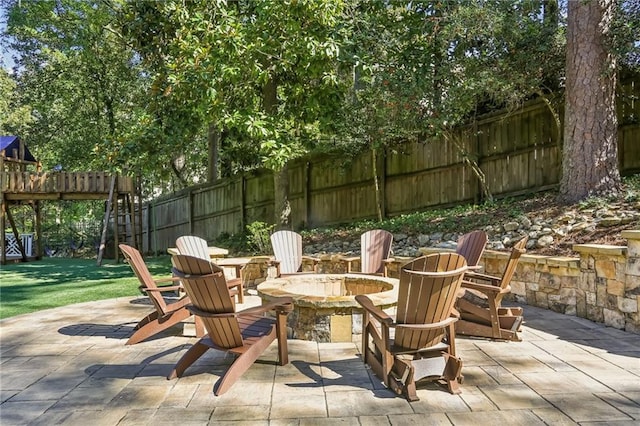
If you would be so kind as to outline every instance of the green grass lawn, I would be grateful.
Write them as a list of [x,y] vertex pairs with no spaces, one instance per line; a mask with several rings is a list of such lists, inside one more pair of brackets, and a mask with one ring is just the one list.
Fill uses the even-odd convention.
[[[17,315],[77,303],[118,297],[139,295],[138,287],[139,283],[128,264],[123,263],[115,264],[113,260],[105,259],[99,268],[94,259],[60,258],[44,258],[44,260],[9,264],[0,266],[0,320]],[[153,277],[170,276],[170,256],[144,258]]]

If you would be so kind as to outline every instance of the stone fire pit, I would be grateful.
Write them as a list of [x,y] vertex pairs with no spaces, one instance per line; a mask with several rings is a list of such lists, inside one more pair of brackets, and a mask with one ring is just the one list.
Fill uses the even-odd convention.
[[288,316],[288,337],[321,342],[339,342],[352,341],[354,335],[361,334],[362,309],[355,299],[357,294],[367,294],[374,304],[382,309],[395,308],[398,296],[398,279],[370,275],[348,274],[297,274],[269,279],[258,285],[257,290],[264,303],[275,297],[288,296],[294,298],[294,311]]

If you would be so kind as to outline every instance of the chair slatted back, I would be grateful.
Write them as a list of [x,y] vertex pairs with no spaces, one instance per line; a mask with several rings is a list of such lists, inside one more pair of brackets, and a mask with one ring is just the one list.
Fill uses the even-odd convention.
[[196,314],[201,318],[210,338],[217,347],[229,349],[243,346],[243,340],[239,323],[235,314],[235,307],[229,292],[224,274],[221,268],[206,260],[191,256],[182,254],[173,256],[174,272],[181,280],[190,299],[192,306],[203,312],[213,314],[231,314],[227,316],[210,317]]
[[207,241],[202,238],[197,236],[183,236],[179,237],[176,241],[176,247],[179,253],[196,257],[207,260],[210,260],[208,244]]
[[[119,248],[123,253],[125,259],[132,269],[140,283],[139,289],[148,288],[158,288],[151,274],[146,265],[140,252],[135,248],[125,244],[119,244]],[[166,302],[159,292],[150,291],[146,293],[156,310],[160,313],[166,312],[167,308]]]
[[361,272],[368,274],[378,274],[384,272],[384,260],[390,256],[393,239],[393,235],[389,232],[385,230],[371,230],[361,234]]
[[276,260],[280,262],[280,272],[284,274],[299,272],[301,271],[303,250],[302,247],[302,239],[301,235],[293,231],[285,230],[279,230],[270,235],[270,239]]
[[457,244],[456,253],[465,257],[468,266],[476,266],[478,263],[486,246],[488,239],[487,233],[481,230],[477,230],[463,235],[458,239]]
[[[450,316],[466,269],[466,262],[463,256],[453,253],[440,253],[417,258],[403,267],[400,274],[399,291],[396,320],[397,324],[431,324],[445,320]],[[441,342],[445,332],[444,328],[429,330],[414,330],[397,326],[394,342],[397,347],[409,349],[418,349],[432,346]],[[414,271],[427,273],[418,274]]]
[[[500,286],[504,290],[508,285],[509,286],[517,267],[520,258],[526,251],[525,247],[529,237],[524,237],[516,243],[513,247],[508,261],[505,269],[502,276]],[[496,301],[499,306],[502,299],[504,295],[501,294],[496,297]]]

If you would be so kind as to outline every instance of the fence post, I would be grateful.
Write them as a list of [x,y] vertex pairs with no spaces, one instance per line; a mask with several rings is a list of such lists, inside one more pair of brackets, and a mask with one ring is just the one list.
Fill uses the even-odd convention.
[[387,218],[386,207],[386,177],[387,173],[386,160],[386,148],[383,148],[380,154],[376,160],[377,160],[379,164],[377,168],[379,172],[380,198],[380,203],[381,215],[383,220]]
[[241,233],[244,233],[246,225],[247,212],[246,211],[246,180],[243,172],[240,177],[241,179],[240,185],[241,199],[240,211],[241,215],[240,221],[241,229]]
[[189,234],[192,235],[194,234],[194,220],[193,215],[194,217],[193,200],[193,192],[190,188],[187,195],[188,199],[188,224]]
[[[480,140],[478,132],[478,126],[475,120],[472,129],[472,134],[471,136],[476,143],[470,143],[470,145],[475,147],[475,156],[477,159],[477,165],[480,170],[482,170],[482,164],[481,166],[482,159],[480,155]],[[477,183],[475,192],[474,197],[474,201],[477,205],[482,199],[483,195],[482,183],[479,177],[473,174]],[[472,157],[474,153],[471,153]],[[471,172],[473,173],[473,169]]]
[[303,193],[304,201],[304,215],[303,215],[305,227],[309,228],[313,225],[310,222],[310,214],[309,216],[311,199],[310,193],[311,177],[311,162],[307,161],[304,168],[304,195]]
[[156,216],[153,210],[153,203],[149,203],[149,208],[148,212],[149,216],[148,220],[149,222],[149,253],[153,253],[156,257],[158,254],[158,248],[157,250],[158,242],[158,237],[156,227]]

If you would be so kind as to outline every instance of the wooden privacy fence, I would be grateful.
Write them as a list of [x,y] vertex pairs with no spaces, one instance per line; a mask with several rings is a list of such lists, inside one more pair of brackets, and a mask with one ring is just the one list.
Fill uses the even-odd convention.
[[[378,156],[377,172],[380,185],[383,215],[387,217],[433,208],[480,201],[482,197],[481,185],[463,156],[475,159],[485,176],[488,189],[494,196],[501,197],[530,193],[555,187],[561,178],[562,136],[548,108],[540,101],[535,101],[515,112],[490,115],[459,131],[455,142],[407,143],[395,151]],[[274,187],[272,173],[265,171],[221,180],[214,184],[192,187],[169,198],[159,199],[146,205],[143,217],[143,249],[149,251],[163,251],[174,244],[177,237],[187,234],[196,234],[210,241],[223,233],[234,234],[243,231],[246,224],[256,221],[274,223]],[[373,160],[370,151],[339,167],[339,158],[316,158],[292,162],[289,167],[292,223],[295,228],[323,226],[377,217]],[[620,127],[618,135],[620,170],[624,175],[640,172],[640,107],[637,96],[629,102],[619,102]]]

